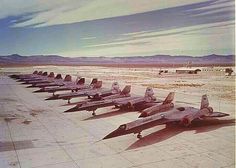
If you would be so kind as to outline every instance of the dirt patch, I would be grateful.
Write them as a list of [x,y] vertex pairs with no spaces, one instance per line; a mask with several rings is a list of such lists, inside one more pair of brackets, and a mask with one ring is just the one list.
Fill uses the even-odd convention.
[[188,84],[189,83],[185,83],[183,84],[170,84],[171,86],[182,87],[200,87],[204,85],[205,84],[196,84],[192,83]]
[[163,89],[179,88],[182,87],[200,87],[204,85],[204,84],[187,83],[186,83],[176,83],[172,84],[142,84],[142,86],[146,86],[146,87],[148,86],[149,87]]
[[23,118],[23,116],[15,114],[0,114],[0,118],[2,118],[7,122],[11,122],[11,121],[16,119]]
[[24,120],[22,123],[27,125],[31,123],[33,121],[28,120]]
[[0,140],[0,152],[10,151],[24,149],[33,148],[34,146],[31,140],[26,140],[22,141],[7,141],[3,142],[5,141],[1,142]]

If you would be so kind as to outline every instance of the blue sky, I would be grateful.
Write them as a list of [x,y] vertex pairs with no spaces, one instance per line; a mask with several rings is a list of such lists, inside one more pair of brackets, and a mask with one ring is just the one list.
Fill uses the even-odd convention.
[[0,0],[0,55],[6,55],[15,53],[23,55],[44,55],[55,54],[72,57],[77,56],[141,56],[161,54],[198,56],[212,54],[234,54],[234,45],[235,13],[234,0],[134,0],[94,0],[52,0],[48,1],[44,0]]

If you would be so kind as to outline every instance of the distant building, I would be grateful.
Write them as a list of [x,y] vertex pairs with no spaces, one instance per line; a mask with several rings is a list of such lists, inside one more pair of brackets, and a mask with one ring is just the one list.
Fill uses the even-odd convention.
[[202,72],[205,73],[207,73],[217,75],[225,75],[225,69],[227,68],[221,67],[204,67],[206,68],[202,68]]
[[175,73],[180,74],[196,74],[202,70],[198,69],[179,69],[175,71],[177,72]]

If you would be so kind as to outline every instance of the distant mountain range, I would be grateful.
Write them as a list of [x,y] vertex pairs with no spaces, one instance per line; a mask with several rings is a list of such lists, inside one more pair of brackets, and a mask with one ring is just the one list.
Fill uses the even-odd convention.
[[188,64],[197,65],[207,65],[211,64],[220,65],[235,65],[235,55],[215,55],[215,54],[204,56],[199,57],[187,56],[178,56],[162,55],[146,56],[124,57],[73,57],[75,58],[68,57],[64,57],[56,55],[41,55],[27,56],[23,56],[16,54],[12,54],[14,55],[0,56],[0,65],[4,66],[9,65],[115,65],[113,64],[122,65],[137,65],[135,64],[142,65],[184,65]]

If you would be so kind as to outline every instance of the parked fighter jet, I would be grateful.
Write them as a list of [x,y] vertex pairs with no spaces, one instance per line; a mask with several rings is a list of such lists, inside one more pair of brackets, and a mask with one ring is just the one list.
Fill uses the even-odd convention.
[[[40,71],[37,75],[37,76],[26,77],[24,78],[20,78],[19,82],[23,82],[34,80],[40,80],[45,77],[47,76],[47,72],[44,72]],[[26,83],[22,83],[24,84]]]
[[26,77],[33,76],[34,76],[38,74],[38,71],[36,70],[31,74],[13,74],[8,76],[14,79],[19,79],[20,77],[24,77],[28,76]]
[[102,139],[107,139],[132,133],[137,134],[137,138],[142,138],[141,132],[146,129],[159,125],[170,123],[178,123],[181,125],[186,126],[186,127],[190,125],[193,120],[201,120],[213,117],[224,117],[230,115],[225,113],[219,112],[213,112],[213,108],[209,106],[207,95],[203,95],[202,97],[200,109],[199,109],[192,107],[178,107],[166,112],[164,112],[153,115],[124,124],[120,125],[119,128],[109,134]]
[[[52,94],[54,95],[44,100],[53,100],[60,99],[67,100],[69,104],[72,98],[79,97],[87,96],[88,93],[93,91],[97,92],[101,89],[102,85],[102,81],[97,81],[95,84],[94,81],[96,80],[92,80],[91,84],[90,85],[86,85],[80,86],[78,84],[77,88],[70,88],[73,89],[71,93],[57,94]],[[56,91],[54,90],[56,89],[52,90],[49,88],[48,89],[48,92]],[[60,90],[55,90],[58,91]]]
[[42,75],[43,73],[44,72],[40,71],[36,74],[37,73],[30,75],[24,75],[18,76],[17,80],[18,78],[18,82],[24,82],[25,79],[29,79],[36,78]]
[[54,77],[54,72],[50,72],[48,76],[47,73],[48,72],[45,72],[42,74],[43,75],[36,78],[30,79],[26,79],[24,83],[22,84],[30,84],[33,86],[27,86],[29,87],[33,87],[37,84],[44,83],[50,83],[54,80],[55,76]]
[[[85,86],[80,89],[81,91],[83,88],[83,92],[77,93],[71,93],[57,94],[50,97],[44,100],[55,100],[60,99],[69,100],[76,97],[87,96],[91,101],[94,100],[101,100],[102,97],[108,96],[114,94],[122,92],[120,91],[118,83],[116,82],[113,83],[111,89],[107,90],[108,89],[102,89],[100,84],[103,84],[101,83],[98,84],[93,82],[95,82],[95,80],[93,80],[90,85],[91,86]],[[84,101],[87,102],[89,101]],[[81,103],[83,102],[78,102]],[[84,90],[85,89],[87,90]]]
[[37,87],[41,87],[42,88],[33,92],[48,92],[48,90],[52,88],[49,87],[58,86],[62,86],[72,82],[72,77],[70,75],[66,75],[64,79],[64,80],[60,77],[62,76],[59,76],[60,78],[50,83],[36,84]]
[[[75,83],[70,80],[71,81],[61,83],[61,85],[56,85],[58,86],[53,85],[56,87],[48,87],[42,88],[39,90],[35,92],[46,92],[53,93],[53,95],[51,99],[52,100],[56,98],[58,96],[54,94],[56,93],[54,92],[61,91],[71,90],[73,94],[73,92],[77,92],[81,90],[88,89],[100,88],[102,85],[101,80],[100,83],[95,77],[89,85],[85,85],[84,82],[85,84],[85,80],[86,79],[82,78],[76,83]],[[99,84],[97,83],[99,82]]]
[[93,101],[94,102],[80,103],[78,104],[74,107],[70,109],[65,111],[66,113],[69,112],[73,112],[85,110],[89,111],[93,111],[92,115],[95,115],[95,110],[102,107],[106,107],[114,105],[118,105],[118,103],[122,103],[117,101],[120,101],[130,99],[130,93],[131,87],[130,85],[126,85],[123,90],[120,92],[116,94],[111,95],[106,97],[103,97],[103,100]]
[[[140,111],[146,108],[150,107],[159,103],[163,101],[159,100],[157,101],[155,97],[154,98],[154,93],[152,88],[149,87],[146,89],[145,96],[143,97],[138,96],[134,97],[133,95],[131,98],[129,94],[124,96],[124,91],[126,94],[130,92],[130,88],[129,90],[125,88],[120,95],[115,95],[104,97],[104,99],[100,101],[93,102],[89,102],[85,104],[79,104],[76,106],[64,112],[71,112],[87,110],[88,111],[93,111],[93,113],[91,114],[95,115],[96,108],[97,109],[103,107],[114,106],[117,108],[119,108],[125,110],[138,110]],[[173,99],[172,97],[172,99],[171,102]]]
[[[37,87],[41,88],[53,86],[58,86],[58,82],[59,83],[63,82],[63,79],[61,74],[57,74],[56,77],[50,80],[50,83],[39,83],[33,84],[33,87]],[[69,77],[66,76],[64,80],[68,80],[70,79],[65,79]]]
[[47,72],[43,72],[41,76],[38,76],[33,78],[23,79],[23,82],[25,82],[21,84],[29,84],[29,82],[35,81],[39,81],[47,78],[48,74]]
[[24,83],[28,84],[30,84],[32,85],[27,87],[33,87],[36,85],[34,84],[43,83],[49,83],[53,81],[55,77],[54,72],[50,72],[48,76],[43,76],[42,78],[38,79],[36,77],[36,80],[31,79],[33,80],[28,80]]

